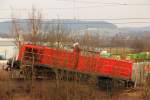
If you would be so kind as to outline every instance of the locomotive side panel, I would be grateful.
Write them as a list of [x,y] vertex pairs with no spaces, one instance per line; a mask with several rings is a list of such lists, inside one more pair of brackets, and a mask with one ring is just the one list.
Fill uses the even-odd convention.
[[20,61],[21,61],[21,60],[23,57],[25,51],[25,47],[26,46],[22,45],[19,50],[19,52],[17,60]]
[[126,79],[131,80],[131,75],[132,77],[131,73],[132,75],[132,63],[131,62],[121,61],[116,60],[114,65],[112,69],[112,76],[115,77]]
[[85,72],[96,73],[96,65],[95,67],[96,62],[96,58],[94,57],[84,56],[80,55],[79,58],[78,67],[77,65],[77,70],[82,71],[80,72]]
[[96,62],[96,67],[97,73],[98,73],[103,76],[111,77],[113,64],[111,62],[109,59],[107,60],[104,58],[97,57]]
[[131,76],[132,72],[132,63],[130,62],[116,60],[112,59],[100,58],[98,56],[97,61],[96,67],[99,74],[102,75],[109,77],[119,78],[126,79],[130,80],[132,75]]
[[[54,49],[42,46],[27,45],[23,45],[20,50],[18,60],[22,61],[21,60],[24,56],[24,55],[30,58],[33,55],[30,55],[30,53],[31,51],[34,55],[37,63],[44,65],[48,65],[48,67],[55,67],[63,69],[64,68],[70,70],[79,71],[77,72],[96,74],[102,76],[116,78],[126,79],[130,80],[132,75],[132,62],[117,60],[105,58],[102,58],[98,56],[84,56],[79,53],[74,52],[70,52],[63,50],[58,49]],[[26,55],[25,55],[27,51],[29,55]]]

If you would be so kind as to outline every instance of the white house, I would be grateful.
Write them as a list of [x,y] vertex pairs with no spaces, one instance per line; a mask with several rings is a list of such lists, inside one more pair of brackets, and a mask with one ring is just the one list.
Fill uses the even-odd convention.
[[0,60],[8,59],[11,58],[17,54],[18,50],[18,49],[15,43],[15,40],[11,38],[0,38]]

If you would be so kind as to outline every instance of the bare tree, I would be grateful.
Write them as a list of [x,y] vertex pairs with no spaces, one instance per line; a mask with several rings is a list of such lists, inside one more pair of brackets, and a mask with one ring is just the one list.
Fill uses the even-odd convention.
[[19,23],[18,22],[16,18],[12,18],[12,32],[13,36],[15,39],[15,43],[18,47],[19,49],[20,47],[22,42],[23,42],[21,38],[23,37],[21,36],[22,34],[21,28]]
[[38,43],[41,37],[40,38],[40,34],[42,33],[42,16],[41,11],[40,13],[37,9],[33,8],[32,7],[32,11],[33,12],[29,13],[29,18],[28,27],[30,35],[29,33],[30,37],[31,35],[30,41],[34,44],[36,44],[37,41]]

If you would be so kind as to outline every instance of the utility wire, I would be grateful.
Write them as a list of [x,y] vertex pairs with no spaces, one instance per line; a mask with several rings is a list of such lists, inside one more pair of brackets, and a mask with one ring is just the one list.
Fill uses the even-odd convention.
[[[76,6],[75,8],[82,9],[83,7],[83,9],[86,8],[94,8],[106,6],[111,6],[115,7],[122,6],[132,6],[132,7],[136,6],[140,6],[143,7],[141,6],[146,7],[146,6],[150,7],[150,4],[135,4],[121,3],[95,3],[95,5],[85,6]],[[48,10],[58,10],[56,9],[63,10],[70,10],[75,9],[73,8],[75,7],[63,7],[59,8],[41,8],[36,10],[43,10],[41,11]],[[28,9],[24,8],[22,9],[13,9],[13,11],[29,11],[27,12],[32,11],[32,9]],[[0,9],[0,11],[11,11],[11,9]],[[92,4],[91,2],[90,4]]]
[[[98,24],[96,25],[101,24],[110,24],[108,23],[117,24],[143,24],[150,23],[150,21],[148,22],[126,22],[118,23],[108,22],[104,23],[106,22],[95,23],[83,22],[80,23],[79,21],[78,23],[74,22],[58,22],[52,21],[50,22],[41,22],[41,24],[71,24],[69,25],[74,24],[85,24],[83,25],[90,24]],[[29,23],[24,21],[20,22],[16,21],[16,23]],[[6,22],[2,22],[5,23],[11,23],[11,21],[4,21]]]
[[[93,19],[78,19],[74,21],[93,21],[106,20],[143,20],[150,19],[150,17],[129,17],[127,18],[107,18]],[[66,20],[70,21],[68,20],[75,20],[73,19],[56,19],[44,18],[40,19],[43,20],[63,20],[61,21]],[[1,17],[0,19],[11,19],[22,20],[19,18],[13,18],[7,17],[9,18],[3,18]],[[28,20],[30,19],[22,18],[24,20]],[[35,18],[35,20],[36,20],[36,19]]]
[[[79,0],[81,1],[76,1],[76,3],[80,3],[91,4],[95,4],[108,5],[115,5],[128,6],[150,6],[150,4],[144,3],[133,3],[119,2],[106,2],[92,1],[94,2],[88,1],[83,1]],[[74,2],[73,1],[69,0],[56,0],[59,1],[70,2]]]

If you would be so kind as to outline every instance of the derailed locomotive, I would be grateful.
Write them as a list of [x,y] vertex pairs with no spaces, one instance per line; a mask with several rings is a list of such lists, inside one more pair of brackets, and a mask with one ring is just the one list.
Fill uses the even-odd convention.
[[[100,57],[98,54],[92,55],[85,55],[75,50],[73,51],[69,51],[61,49],[51,48],[45,46],[41,46],[29,44],[26,44],[22,45],[19,51],[18,58],[14,61],[13,62],[13,69],[14,68],[22,70],[24,74],[27,73],[33,74],[32,69],[33,71],[33,67],[35,68],[38,74],[38,75],[43,71],[45,73],[49,72],[48,73],[49,77],[51,77],[55,75],[57,70],[58,73],[65,73],[64,76],[65,77],[67,72],[68,73],[69,73],[67,77],[74,77],[74,74],[77,73],[76,79],[78,78],[84,79],[88,77],[88,78],[94,75],[98,80],[112,80],[114,79],[124,81],[124,83],[130,85],[128,86],[134,85],[134,81],[132,81],[132,72],[133,62],[131,61],[122,60],[118,60],[107,58]],[[7,64],[10,66],[12,65],[11,63],[10,63]],[[47,70],[45,71],[42,70]]]

